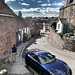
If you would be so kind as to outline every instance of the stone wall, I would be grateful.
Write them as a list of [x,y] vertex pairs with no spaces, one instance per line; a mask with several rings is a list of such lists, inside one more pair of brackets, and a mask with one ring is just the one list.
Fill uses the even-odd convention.
[[15,44],[16,44],[16,29],[17,23],[16,18],[10,17],[4,17],[0,16],[0,58],[8,54],[11,50],[12,45]]
[[49,40],[51,44],[52,42],[52,44],[61,48],[63,48],[64,42],[58,34],[54,32],[56,31],[52,30],[52,28],[50,28],[50,33]]
[[56,46],[62,48],[60,49],[65,49],[70,51],[74,51],[75,53],[75,40],[68,37],[64,36],[62,40],[61,38],[58,34],[54,32],[55,31],[50,28],[50,34],[49,39],[50,43],[51,43]]
[[75,53],[75,40],[67,37],[63,37],[64,43],[63,48],[67,50],[74,51]]

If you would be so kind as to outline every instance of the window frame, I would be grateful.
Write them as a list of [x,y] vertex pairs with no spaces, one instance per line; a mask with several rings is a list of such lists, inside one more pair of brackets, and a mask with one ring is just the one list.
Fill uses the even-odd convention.
[[58,24],[58,29],[60,29],[60,24]]
[[71,8],[71,14],[70,15],[72,19],[74,16],[74,12],[75,12],[73,8]]
[[68,12],[69,11],[65,10],[65,15],[66,19],[68,16]]
[[[34,54],[30,54],[31,57],[35,60],[39,62],[39,58]],[[35,58],[36,56],[37,58],[38,59]],[[33,57],[33,55],[34,55],[34,56]]]

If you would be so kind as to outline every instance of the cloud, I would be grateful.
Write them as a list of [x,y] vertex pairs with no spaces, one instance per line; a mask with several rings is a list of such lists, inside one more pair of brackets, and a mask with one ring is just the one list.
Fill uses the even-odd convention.
[[[34,14],[42,14],[40,16],[43,15],[43,16],[52,17],[52,16],[58,16],[59,15],[59,10],[60,8],[51,8],[51,7],[48,7],[48,8],[30,8],[30,9],[26,9],[26,8],[24,8],[20,10],[15,10],[14,8],[13,10],[15,13],[18,13],[19,11],[21,11],[22,13],[29,13],[29,14],[33,14],[28,16],[32,16],[33,18]],[[26,15],[23,14],[23,17],[25,17]],[[35,15],[36,17],[37,15]],[[27,14],[28,15],[28,14]]]
[[19,1],[20,6],[21,5],[29,6],[31,4],[24,3],[20,3]]
[[42,1],[38,1],[38,3],[42,3]]
[[31,12],[40,13],[41,8],[34,8],[26,9],[24,8],[20,11],[25,12]]
[[34,1],[36,0],[31,0]]
[[23,0],[16,0],[19,1],[25,1]]
[[48,0],[48,3],[50,3],[50,0]]
[[5,0],[5,3],[12,1],[17,1],[15,0]]
[[41,6],[51,6],[51,4],[46,4],[48,3],[45,4],[41,4]]
[[64,5],[64,1],[58,3],[56,2],[55,2],[51,5],[58,6],[63,6]]

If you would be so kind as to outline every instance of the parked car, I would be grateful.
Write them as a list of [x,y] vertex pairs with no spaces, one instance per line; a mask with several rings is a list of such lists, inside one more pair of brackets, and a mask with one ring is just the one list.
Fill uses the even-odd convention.
[[33,69],[40,75],[72,75],[72,72],[69,66],[64,62],[63,61],[56,58],[55,59],[55,55],[53,55],[50,53],[46,51],[44,51],[37,49],[29,49],[31,50],[26,50],[25,61],[27,66],[29,66]]

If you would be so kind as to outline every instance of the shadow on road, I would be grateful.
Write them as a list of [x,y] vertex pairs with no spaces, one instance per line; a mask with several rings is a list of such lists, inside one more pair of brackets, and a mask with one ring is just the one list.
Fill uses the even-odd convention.
[[36,41],[38,38],[45,37],[45,35],[39,35],[41,36],[32,37],[32,41],[31,38],[28,42],[30,43],[28,43],[23,51],[22,56],[22,58],[25,58],[26,49],[31,45],[33,44],[37,44]]
[[26,48],[27,48],[31,45],[33,44],[37,44],[36,41],[38,38],[45,37],[45,35],[39,35],[41,36],[33,37],[33,40],[28,44]]

